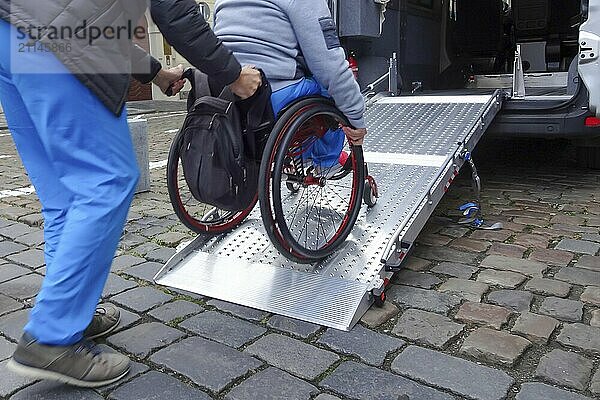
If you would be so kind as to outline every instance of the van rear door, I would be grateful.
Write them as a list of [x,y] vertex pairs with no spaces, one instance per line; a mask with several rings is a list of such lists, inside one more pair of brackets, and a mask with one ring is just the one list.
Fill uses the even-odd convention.
[[588,16],[586,21],[580,26],[579,43],[580,47],[578,71],[589,92],[589,106],[591,111],[595,113],[597,117],[600,117],[600,60],[599,56],[600,46],[600,0],[589,0]]

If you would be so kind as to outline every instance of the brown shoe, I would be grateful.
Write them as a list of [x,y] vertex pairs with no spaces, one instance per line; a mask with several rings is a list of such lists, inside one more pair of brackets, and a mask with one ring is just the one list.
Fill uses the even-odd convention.
[[120,312],[118,308],[111,304],[99,304],[96,309],[95,313],[90,324],[83,333],[84,337],[91,340],[107,335],[113,331],[118,327],[120,320]]
[[59,381],[70,385],[84,387],[98,387],[113,383],[124,377],[129,371],[129,358],[121,354],[106,352],[97,347],[93,342],[85,339],[78,343],[70,346],[49,346],[40,344],[26,332],[21,339],[12,357],[7,364],[8,369],[19,374],[36,379],[43,379]]

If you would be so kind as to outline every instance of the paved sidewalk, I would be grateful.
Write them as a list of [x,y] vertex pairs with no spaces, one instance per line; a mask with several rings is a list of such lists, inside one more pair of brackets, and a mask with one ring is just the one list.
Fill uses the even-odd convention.
[[[7,371],[5,365],[15,346],[44,273],[40,206],[35,195],[22,190],[30,186],[10,138],[0,132],[0,398],[15,399],[252,399],[396,399],[406,393],[410,400],[464,399],[577,400],[600,397],[600,173],[575,169],[562,143],[486,141],[476,155],[483,178],[483,207],[489,222],[503,221],[504,231],[474,231],[454,224],[457,206],[470,198],[468,174],[459,178],[428,223],[405,270],[395,276],[384,309],[372,309],[352,332],[346,333],[151,284],[152,277],[180,243],[192,237],[173,214],[167,197],[163,167],[151,170],[152,191],[137,195],[103,296],[121,308],[123,319],[120,329],[102,343],[134,359],[132,373],[120,384],[94,390],[75,389],[53,383],[28,381]],[[184,117],[175,110],[147,114],[150,126],[150,162],[165,161],[169,144]]]

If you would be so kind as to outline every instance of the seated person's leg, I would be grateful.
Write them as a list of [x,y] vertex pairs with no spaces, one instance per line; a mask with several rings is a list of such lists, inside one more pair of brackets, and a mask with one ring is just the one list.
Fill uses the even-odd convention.
[[[312,159],[313,166],[319,171],[332,170],[339,165],[343,165],[347,159],[347,155],[342,151],[345,141],[345,135],[341,129],[327,131],[324,136],[316,141],[306,153],[305,159]],[[305,78],[298,82],[274,92],[271,97],[273,109],[276,116],[283,108],[293,101],[301,97],[313,95],[321,95],[325,97],[329,97],[328,93],[313,78]]]

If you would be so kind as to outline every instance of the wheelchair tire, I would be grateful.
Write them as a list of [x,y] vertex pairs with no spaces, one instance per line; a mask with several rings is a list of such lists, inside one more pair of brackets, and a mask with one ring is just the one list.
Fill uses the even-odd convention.
[[247,209],[237,212],[232,212],[218,209],[218,208],[201,203],[195,199],[189,190],[183,174],[180,156],[184,138],[181,130],[175,137],[170,147],[167,164],[167,185],[170,201],[175,213],[181,222],[187,227],[193,231],[200,234],[220,234],[231,230],[240,224],[250,213],[254,207],[257,201],[257,195]]
[[[347,150],[348,160],[340,171],[330,175],[321,168],[321,174],[317,173],[318,168],[305,167],[306,161],[303,154],[320,137],[341,124],[348,125],[348,121],[329,99],[308,98],[300,101],[289,108],[279,117],[266,145],[262,160],[259,178],[259,201],[263,221],[267,234],[278,250],[286,257],[300,263],[312,263],[329,256],[344,242],[352,230],[360,211],[363,198],[365,173],[362,146],[351,146],[344,137],[344,145]],[[300,189],[296,193],[286,189],[291,182],[300,184]],[[296,220],[298,212],[306,213]],[[287,164],[292,158],[295,166]],[[313,130],[313,126],[317,126],[321,129]],[[304,225],[298,222],[304,220]],[[305,200],[308,205],[304,207]]]

